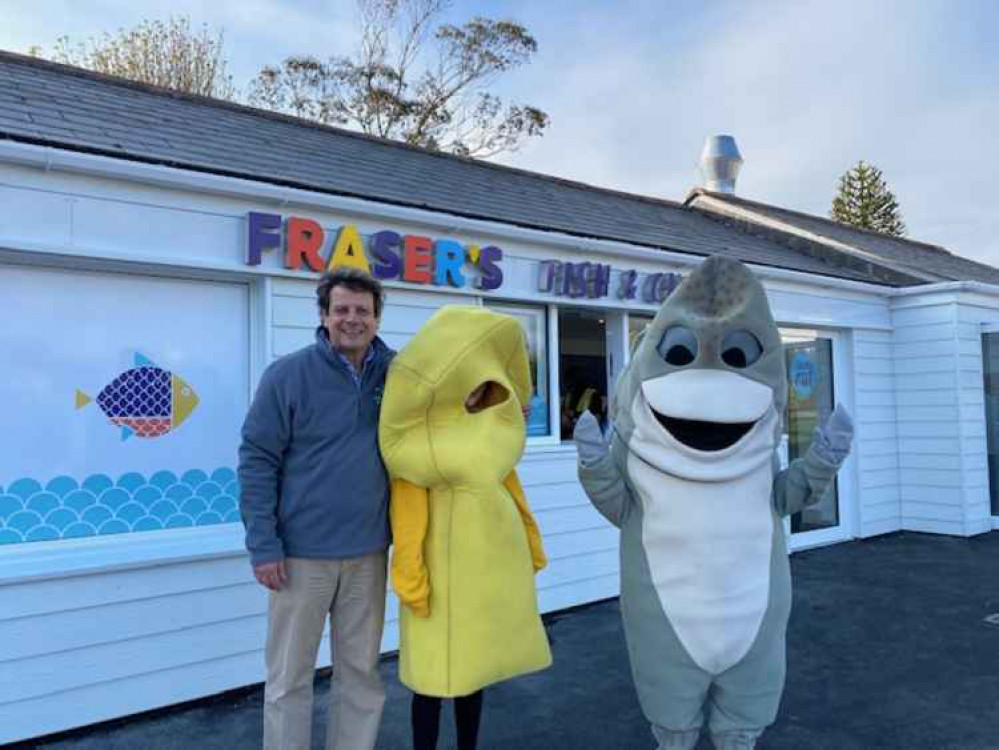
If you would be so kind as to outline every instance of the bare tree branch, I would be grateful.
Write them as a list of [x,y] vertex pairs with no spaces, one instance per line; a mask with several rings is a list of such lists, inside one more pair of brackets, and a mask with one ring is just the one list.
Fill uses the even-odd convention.
[[[106,33],[97,39],[74,43],[66,36],[59,38],[51,56],[53,60],[140,82],[194,94],[228,100],[234,99],[236,94],[223,52],[224,34],[221,30],[215,35],[204,25],[198,33],[192,30],[189,18],[176,16],[164,21],[143,21],[131,29],[120,29],[114,35]],[[36,46],[31,48],[31,54],[44,57],[44,51]]]
[[460,25],[436,24],[450,6],[448,0],[358,0],[360,35],[359,48],[353,56],[331,56],[325,63],[312,58],[290,57],[277,67],[264,67],[250,86],[250,102],[259,107],[288,112],[329,124],[348,125],[370,134],[401,140],[417,146],[472,156],[487,157],[515,149],[524,138],[543,135],[549,118],[540,108],[524,105],[506,105],[488,90],[507,72],[529,63],[538,48],[535,40],[522,25],[509,21],[477,17]]

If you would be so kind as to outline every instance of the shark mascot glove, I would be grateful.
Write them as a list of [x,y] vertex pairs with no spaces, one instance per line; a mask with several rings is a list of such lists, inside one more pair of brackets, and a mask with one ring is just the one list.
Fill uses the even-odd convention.
[[[400,680],[418,694],[446,698],[467,696],[488,685],[550,666],[552,656],[538,611],[534,576],[546,563],[539,532],[514,469],[524,450],[526,435],[521,404],[528,403],[532,390],[524,335],[516,319],[479,308],[446,305],[433,316],[395,358],[388,373],[380,419],[379,445],[392,482],[390,513],[394,542],[392,581],[400,602]],[[483,384],[488,384],[474,413],[466,407],[466,399]]]
[[607,448],[594,418],[582,418],[576,428],[580,479],[594,506],[621,531],[621,608],[632,671],[641,704],[661,748],[695,748],[705,720],[719,750],[749,750],[776,715],[785,679],[785,637],[791,602],[791,580],[782,518],[820,501],[851,448],[852,421],[839,405],[817,434],[807,454],[782,471],[777,456],[787,392],[783,347],[762,286],[740,262],[716,256],[706,259],[665,302],[637,345],[615,391],[613,440]]

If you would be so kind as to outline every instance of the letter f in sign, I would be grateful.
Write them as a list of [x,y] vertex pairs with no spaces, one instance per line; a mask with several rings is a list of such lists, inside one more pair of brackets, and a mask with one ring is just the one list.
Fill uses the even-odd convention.
[[249,212],[248,218],[246,265],[256,266],[260,264],[263,252],[280,246],[281,216],[276,214]]

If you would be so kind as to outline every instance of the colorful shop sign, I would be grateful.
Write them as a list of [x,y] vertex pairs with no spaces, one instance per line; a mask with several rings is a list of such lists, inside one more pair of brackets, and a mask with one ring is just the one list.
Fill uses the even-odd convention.
[[[611,295],[612,269],[610,265],[587,262],[577,263],[546,259],[539,264],[538,291],[559,296],[594,299]],[[635,269],[616,271],[615,297],[622,300],[640,299],[644,302],[658,304],[664,301],[680,283],[683,275],[675,273],[656,273],[640,275]]]
[[499,264],[503,257],[502,249],[494,246],[463,245],[453,240],[439,239],[416,235],[401,235],[387,229],[363,238],[356,225],[347,224],[340,227],[334,239],[327,244],[325,229],[315,220],[294,216],[283,217],[279,214],[249,212],[247,226],[246,265],[259,265],[265,252],[274,249],[283,249],[284,267],[295,270],[303,268],[318,272],[344,266],[359,268],[382,280],[400,280],[405,282],[463,287],[467,285],[486,291],[498,289],[503,284],[503,273]]

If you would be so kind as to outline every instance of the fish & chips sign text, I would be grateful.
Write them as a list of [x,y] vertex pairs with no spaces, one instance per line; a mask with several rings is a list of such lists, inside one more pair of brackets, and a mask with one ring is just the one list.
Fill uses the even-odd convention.
[[[610,265],[587,262],[567,262],[555,260],[545,260],[539,264],[538,292],[573,298],[597,298],[611,296],[612,269]],[[683,275],[675,273],[655,273],[642,276],[634,269],[618,271],[614,293],[618,299],[627,300],[639,299],[644,302],[657,304],[663,302],[680,283]]]

